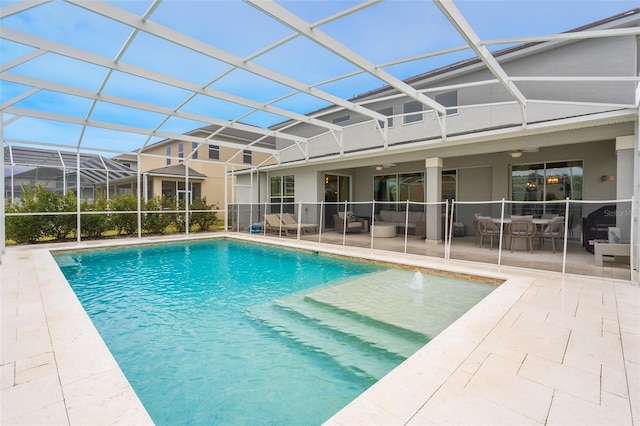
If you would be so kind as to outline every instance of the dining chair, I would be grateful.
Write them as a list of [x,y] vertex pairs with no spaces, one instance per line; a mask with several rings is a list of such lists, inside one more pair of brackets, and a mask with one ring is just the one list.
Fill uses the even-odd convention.
[[560,240],[564,239],[565,225],[563,217],[559,217],[551,220],[549,224],[545,226],[543,230],[539,236],[544,243],[544,239],[551,239],[552,245],[552,251],[555,255],[556,245]]
[[500,234],[500,226],[491,219],[484,219],[482,218],[477,220],[476,224],[477,226],[477,231],[479,235],[479,247],[482,248],[484,237],[490,237],[490,248],[493,249],[493,239],[497,237],[499,242]]
[[532,254],[533,252],[533,242],[536,235],[537,226],[532,222],[532,219],[525,220],[519,220],[513,221],[507,225],[507,233],[510,239],[510,249],[512,253],[514,249],[514,240],[521,239],[527,240],[526,241],[529,249]]

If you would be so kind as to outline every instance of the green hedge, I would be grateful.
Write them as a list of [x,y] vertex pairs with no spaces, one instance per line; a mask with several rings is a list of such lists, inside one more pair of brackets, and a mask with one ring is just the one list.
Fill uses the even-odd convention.
[[[81,211],[81,237],[93,239],[103,237],[106,232],[115,230],[117,235],[136,235],[138,226],[137,199],[134,195],[118,195],[110,201],[101,193],[93,201],[83,200],[80,205]],[[61,240],[74,235],[77,230],[77,214],[57,215],[38,214],[25,216],[10,216],[5,217],[6,229],[6,238],[17,243],[32,243],[40,241]],[[75,212],[77,207],[77,199],[74,193],[69,192],[65,195],[49,191],[45,185],[22,185],[23,192],[17,203],[10,199],[5,208],[5,213],[46,213]],[[175,200],[169,199],[161,195],[150,199],[142,204],[142,210],[154,212],[142,214],[142,232],[155,234],[166,233],[172,228],[184,233],[185,227],[185,213],[168,213],[167,210],[176,210]],[[216,212],[192,212],[190,216],[190,231],[208,231],[218,219]],[[207,203],[206,196],[197,199],[189,206],[190,210],[216,210],[218,205]],[[103,214],[93,214],[89,212],[103,212],[112,211],[117,213]],[[178,209],[184,210],[184,202],[179,202]]]

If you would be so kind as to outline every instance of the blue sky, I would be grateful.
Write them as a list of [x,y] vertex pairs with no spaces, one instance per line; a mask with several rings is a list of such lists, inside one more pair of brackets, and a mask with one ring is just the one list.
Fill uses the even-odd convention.
[[[431,1],[392,0],[372,6],[319,28],[373,64],[380,64],[443,49],[464,45],[463,40]],[[246,58],[292,33],[290,29],[240,0],[218,1],[165,0],[150,17],[152,21],[229,52],[240,58]],[[640,0],[523,1],[515,0],[473,1],[454,2],[482,40],[551,34],[568,30],[640,6]],[[55,1],[1,20],[2,27],[28,33],[111,59],[116,56],[131,31],[129,27],[65,2]],[[229,65],[145,33],[139,33],[121,59],[122,63],[138,66],[201,87],[229,70]],[[352,64],[327,52],[306,38],[298,37],[288,43],[254,59],[255,63],[310,85],[355,71]],[[95,92],[105,77],[105,68],[50,53],[9,70],[13,73],[49,80]],[[189,98],[189,91],[115,71],[105,86],[103,93],[174,109]],[[95,120],[148,129],[159,127],[166,132],[182,133],[205,124],[196,120],[172,118],[166,121],[163,114],[142,111],[98,101],[90,117]],[[75,146],[81,138],[82,126],[22,117],[3,128],[5,138],[27,140]],[[208,87],[265,103],[292,93],[291,88],[237,68]],[[92,101],[51,91],[42,91],[19,102],[15,106],[85,118]],[[147,140],[147,136],[89,127],[82,136],[82,145],[86,147],[106,146],[123,151],[135,149]],[[180,109],[185,112],[231,120],[251,111],[248,107],[198,95]],[[298,1],[278,2],[310,24],[359,3],[347,1]],[[470,50],[385,68],[389,72],[402,79],[472,56]],[[327,92],[345,99],[384,85],[370,75],[359,75],[319,87]],[[307,113],[328,105],[326,101],[299,93],[275,103],[278,107],[301,113]],[[0,57],[3,64],[30,52],[32,48],[0,39]],[[259,126],[268,126],[283,120],[282,116],[256,111],[242,121]],[[149,0],[111,1],[113,5],[140,16],[150,6]],[[31,89],[11,82],[3,82],[0,93],[3,103]],[[2,7],[12,5],[12,1],[0,1]]]

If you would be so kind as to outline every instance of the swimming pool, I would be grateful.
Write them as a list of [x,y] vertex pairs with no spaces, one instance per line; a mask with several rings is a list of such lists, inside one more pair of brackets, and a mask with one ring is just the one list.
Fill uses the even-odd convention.
[[[333,295],[322,285],[333,284],[362,288],[356,282],[371,283],[389,268],[361,262],[351,262],[312,253],[218,239],[218,240],[156,245],[112,250],[83,251],[56,254],[56,260],[94,323],[156,424],[257,423],[320,424],[431,338],[428,333],[372,318],[365,312],[348,311],[348,306],[330,306]],[[380,344],[372,343],[357,330],[361,321],[384,327],[374,333],[385,335]],[[469,301],[460,315],[495,287],[470,283],[475,300]],[[401,271],[402,287],[405,292],[408,271]],[[330,325],[338,317],[339,327]]]

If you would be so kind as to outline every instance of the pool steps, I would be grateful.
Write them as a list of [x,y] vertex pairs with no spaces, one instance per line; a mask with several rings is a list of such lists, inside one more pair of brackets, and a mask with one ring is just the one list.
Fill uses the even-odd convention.
[[414,353],[430,339],[426,336],[406,330],[400,330],[395,327],[355,313],[351,311],[347,311],[325,303],[319,303],[311,297],[306,296],[302,298],[289,298],[274,302],[277,307],[289,310],[293,313],[303,316],[318,323],[320,326],[335,330],[355,337],[379,349],[407,358]]
[[345,369],[356,375],[373,381],[377,381],[402,362],[403,358],[367,344],[353,336],[320,326],[315,321],[273,304],[264,304],[251,307],[247,312],[250,317],[299,345],[320,354],[324,354],[330,360]]
[[[355,374],[377,381],[411,355],[430,340],[426,334],[391,324],[387,321],[376,318],[376,314],[356,312],[353,308],[359,305],[343,298],[332,300],[332,293],[327,293],[325,289],[298,293],[284,298],[250,308],[246,314],[297,344],[319,353],[323,353],[339,365]],[[388,273],[379,272],[352,280],[341,285],[348,287],[374,283],[388,283]]]
[[275,331],[297,343],[316,352],[325,354],[339,364],[357,374],[367,376],[377,380],[425,344],[492,290],[493,286],[444,277],[427,276],[423,287],[416,288],[411,285],[415,272],[407,270],[383,270],[353,278],[338,284],[308,290],[270,302],[248,312],[252,317]]

